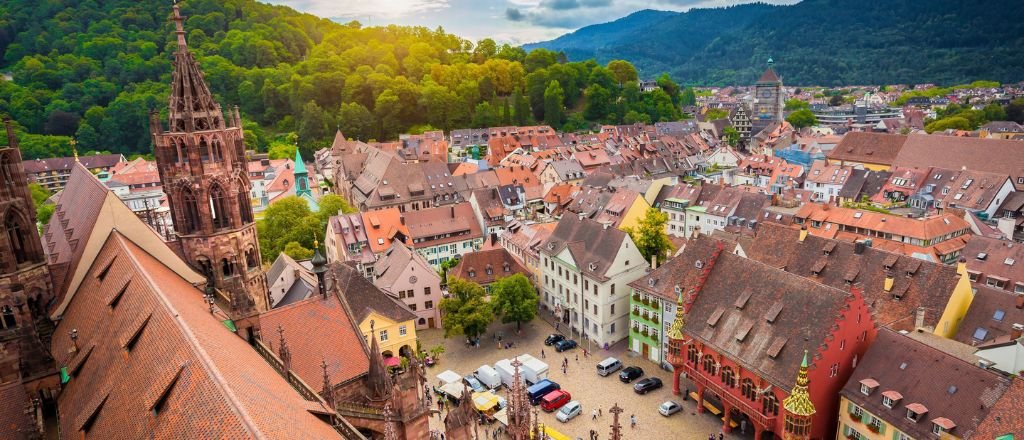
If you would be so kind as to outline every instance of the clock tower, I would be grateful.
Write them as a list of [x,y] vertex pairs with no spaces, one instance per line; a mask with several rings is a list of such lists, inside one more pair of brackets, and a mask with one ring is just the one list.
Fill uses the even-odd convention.
[[770,57],[767,62],[768,67],[755,85],[756,100],[755,111],[757,120],[764,121],[778,122],[783,120],[784,99],[781,80],[774,70],[773,65],[773,61]]

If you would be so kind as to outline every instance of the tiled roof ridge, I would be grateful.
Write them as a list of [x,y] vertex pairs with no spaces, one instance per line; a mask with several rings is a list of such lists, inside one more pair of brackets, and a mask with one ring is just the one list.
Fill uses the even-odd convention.
[[182,334],[189,342],[191,347],[200,361],[200,365],[207,373],[228,402],[230,407],[238,416],[249,433],[257,438],[265,438],[248,412],[241,403],[239,399],[226,384],[226,380],[189,326],[184,324],[181,315],[167,297],[161,287],[144,268],[134,252],[141,251],[151,258],[155,258],[143,249],[139,247],[115,230],[111,234],[118,242],[119,246],[125,249],[131,263],[153,289],[154,296],[173,318],[172,322],[178,327]]

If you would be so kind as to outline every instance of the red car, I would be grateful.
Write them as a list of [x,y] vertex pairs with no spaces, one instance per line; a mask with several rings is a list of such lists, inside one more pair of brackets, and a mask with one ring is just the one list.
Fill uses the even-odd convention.
[[544,396],[541,401],[541,406],[544,411],[549,412],[553,412],[572,400],[571,395],[569,392],[562,390],[556,390]]

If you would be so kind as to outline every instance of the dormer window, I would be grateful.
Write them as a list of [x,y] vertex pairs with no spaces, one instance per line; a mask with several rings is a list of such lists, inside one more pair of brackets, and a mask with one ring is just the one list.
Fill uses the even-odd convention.
[[942,436],[942,434],[952,431],[956,426],[950,419],[943,417],[939,417],[932,420],[932,433],[938,436]]
[[893,390],[888,390],[882,393],[882,402],[883,406],[890,409],[894,408],[903,397],[900,393]]
[[589,270],[591,271],[595,271],[597,270],[597,266],[596,263],[590,263],[588,266]]
[[860,381],[860,391],[863,395],[868,396],[878,387],[879,383],[873,379],[867,378]]
[[911,421],[916,423],[919,422],[928,411],[926,407],[919,403],[912,403],[907,406],[907,411],[906,418]]
[[650,287],[654,287],[657,281],[657,280],[653,278],[649,278],[648,281],[649,288]]
[[474,278],[476,274],[475,270],[470,269],[468,273],[470,278]]

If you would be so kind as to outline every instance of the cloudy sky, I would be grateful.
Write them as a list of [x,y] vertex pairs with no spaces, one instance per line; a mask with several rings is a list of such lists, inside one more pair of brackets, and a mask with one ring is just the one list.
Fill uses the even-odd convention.
[[[377,25],[388,24],[421,25],[433,28],[440,25],[448,31],[472,40],[488,37],[504,42],[519,44],[550,39],[590,24],[608,22],[642,9],[651,9],[681,11],[696,7],[714,7],[748,2],[749,0],[494,0],[262,0],[270,3],[287,5],[301,11],[343,22],[357,20],[364,24]],[[792,3],[797,0],[772,0],[771,3]]]

